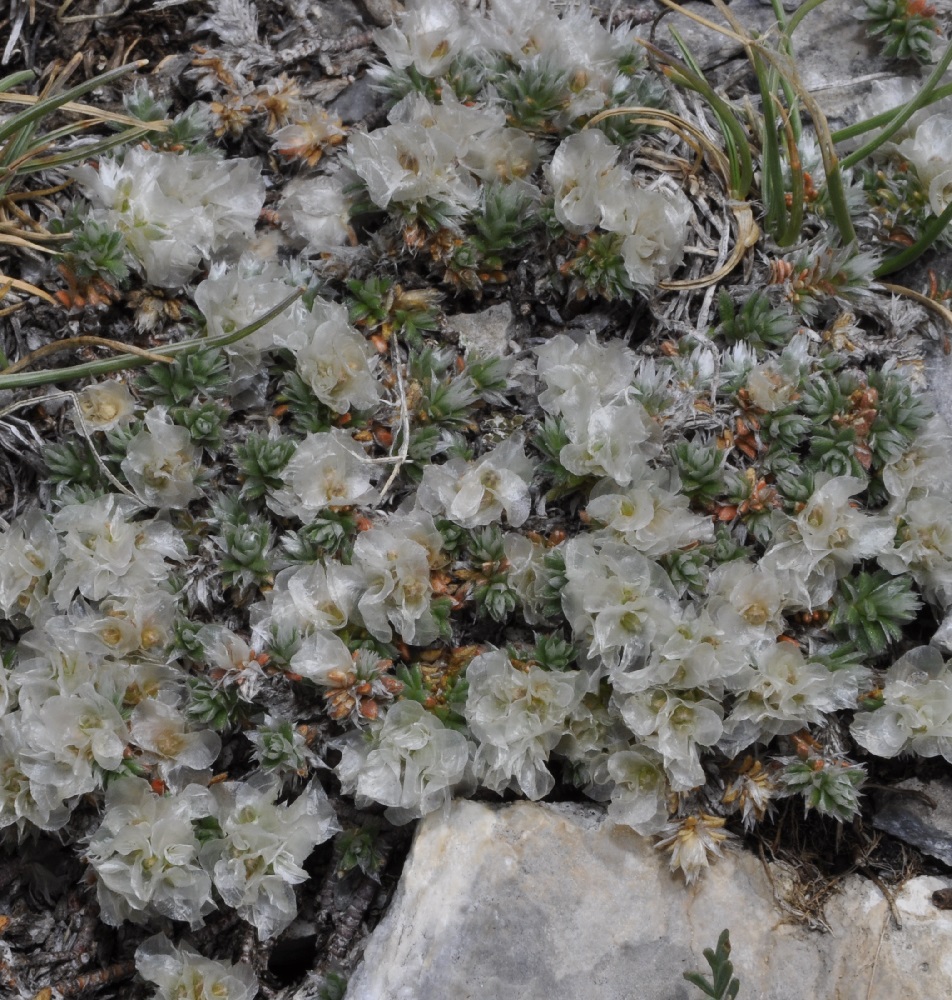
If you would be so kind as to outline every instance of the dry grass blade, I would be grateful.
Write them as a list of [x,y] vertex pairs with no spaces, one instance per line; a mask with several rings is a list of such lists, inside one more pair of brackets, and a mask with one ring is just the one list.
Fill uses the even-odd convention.
[[[677,135],[699,154],[706,153],[725,188],[729,188],[729,164],[727,156],[697,126],[678,115],[657,109],[633,106],[608,109],[596,115],[586,124],[587,128],[613,116],[627,115],[639,124],[668,129]],[[720,282],[740,263],[746,252],[757,244],[761,232],[754,218],[750,205],[742,203],[730,205],[737,227],[737,238],[732,252],[723,265],[710,275],[702,278],[660,282],[660,287],[667,290],[702,289]]]
[[38,287],[27,282],[0,274],[0,300],[6,296],[12,288],[30,295],[34,295],[39,297],[51,305],[57,306],[58,304],[54,298],[46,292]]
[[886,282],[878,281],[877,285],[887,291],[897,295],[909,298],[926,308],[931,310],[941,316],[952,329],[952,310],[933,299],[921,293],[907,287]]
[[[112,112],[79,102],[67,102],[58,106],[58,110],[89,116],[91,120],[88,124],[115,124],[127,127],[141,128],[145,126],[152,131],[166,132],[170,123],[164,119],[146,122],[128,115],[116,112]],[[30,95],[11,93],[0,93],[0,102],[15,104],[23,106],[32,106],[45,99],[42,95]]]
[[145,358],[153,362],[171,363],[173,359],[168,356],[155,353],[139,347],[92,335],[83,335],[54,342],[37,349],[1,371],[0,375],[9,375],[29,367],[37,361],[56,353],[82,346],[103,346],[119,353],[130,354]]

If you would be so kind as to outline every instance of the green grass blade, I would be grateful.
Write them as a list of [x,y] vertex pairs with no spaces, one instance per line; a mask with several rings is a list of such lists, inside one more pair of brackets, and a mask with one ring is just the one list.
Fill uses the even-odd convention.
[[4,141],[24,128],[40,121],[46,116],[60,107],[73,101],[94,89],[106,85],[146,64],[148,60],[140,60],[99,75],[66,91],[46,98],[14,115],[6,122],[0,126],[0,143]]
[[25,70],[0,78],[0,93],[5,92],[13,88],[32,81],[35,77],[34,71],[30,70]]
[[[124,355],[57,369],[48,369],[32,372],[20,372],[5,376],[0,373],[0,389],[20,389],[52,384],[138,367],[154,363],[151,359],[133,355]],[[304,293],[305,289],[297,288],[274,307],[248,325],[233,332],[216,337],[201,337],[169,345],[163,345],[161,349],[164,355],[175,356],[203,349],[227,346],[249,336],[276,318]]]
[[880,278],[898,271],[912,263],[928,250],[952,221],[952,202],[950,202],[940,215],[933,217],[930,222],[926,224],[919,239],[911,246],[881,262],[874,273],[876,278]]
[[897,113],[877,136],[846,157],[841,162],[841,168],[846,169],[856,164],[876,150],[893,135],[927,102],[929,95],[934,92],[952,61],[952,42],[950,42],[943,55],[918,93]]

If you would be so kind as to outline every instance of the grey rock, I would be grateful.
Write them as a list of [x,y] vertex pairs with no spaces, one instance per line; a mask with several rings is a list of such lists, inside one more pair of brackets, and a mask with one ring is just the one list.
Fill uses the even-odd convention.
[[343,123],[348,125],[363,121],[383,108],[385,101],[385,96],[374,88],[373,78],[365,74],[358,77],[328,104],[330,111],[341,119]]
[[781,908],[792,875],[778,866],[765,866],[750,852],[734,848],[691,888],[669,872],[666,859],[635,833],[608,823],[600,809],[520,803],[500,808],[464,800],[454,804],[448,816],[431,816],[421,824],[390,911],[370,938],[363,961],[351,979],[345,1000],[693,1000],[698,994],[682,980],[682,972],[706,967],[701,952],[714,943],[723,927],[729,928],[742,995],[763,1000],[786,1000],[808,996],[817,1000],[923,1000],[952,995],[952,913],[936,910],[930,895],[951,881],[927,876],[909,880],[895,896],[903,930],[892,926],[887,904],[876,886],[856,876],[848,877],[826,908],[825,921],[833,933],[819,934],[793,924]]
[[[852,8],[842,4],[823,4],[805,17],[794,35],[795,60],[800,82],[811,92],[834,127],[866,117],[865,107],[875,81],[896,77],[895,65],[880,55],[877,44],[867,38],[864,24],[853,16]],[[656,43],[677,56],[680,52],[669,32],[673,26],[693,53],[702,69],[711,70],[744,55],[741,43],[682,15],[671,13],[663,18],[655,32]],[[748,31],[767,32],[775,23],[772,8],[761,0],[734,0],[729,9]],[[693,1],[683,4],[685,10],[728,28],[726,20],[711,4]],[[647,38],[652,26],[646,25],[638,30]],[[795,1],[785,9],[794,9],[800,4]]]
[[[924,783],[917,779],[909,779],[894,786],[898,791],[881,794],[881,805],[873,817],[874,827],[889,834],[952,866],[952,783],[945,781],[932,781]],[[927,802],[926,797],[935,803],[935,809]]]
[[510,304],[498,304],[476,313],[459,313],[448,318],[447,326],[458,334],[460,345],[468,355],[487,357],[500,357],[511,353],[510,341],[514,333],[514,318]]

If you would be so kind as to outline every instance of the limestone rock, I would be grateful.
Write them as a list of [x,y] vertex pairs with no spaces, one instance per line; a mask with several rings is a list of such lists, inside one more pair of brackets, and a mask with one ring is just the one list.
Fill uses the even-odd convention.
[[896,1000],[952,996],[952,913],[935,909],[930,894],[950,880],[922,876],[907,883],[895,897],[903,930],[893,928],[886,903],[875,885],[856,876],[848,878],[826,908],[825,919],[833,933],[809,932],[786,917],[773,893],[783,891],[784,878],[770,876],[757,856],[732,848],[693,888],[668,871],[666,858],[631,831],[611,825],[597,808],[521,803],[500,807],[460,800],[447,817],[431,816],[421,824],[392,907],[369,941],[363,962],[352,977],[345,1000],[694,1000],[700,994],[682,979],[682,971],[706,968],[702,953],[728,927],[742,996],[762,1000]]
[[[880,795],[881,805],[873,817],[873,825],[878,829],[886,832],[936,858],[948,865],[952,865],[952,785],[948,781],[936,780],[925,782],[915,779],[909,779],[900,783],[888,792]],[[926,797],[936,804],[933,809],[926,801]]]
[[[867,105],[874,81],[897,77],[896,64],[883,57],[876,42],[867,38],[865,24],[856,18],[852,7],[841,4],[823,4],[805,16],[794,36],[796,69],[803,86],[812,93],[835,128],[868,117]],[[703,70],[708,71],[735,59],[745,59],[741,43],[680,14],[670,13],[662,19],[655,32],[656,44],[680,58],[680,52],[668,30],[673,27],[685,42]],[[767,32],[775,22],[772,8],[759,0],[734,0],[729,6],[732,13],[748,31]],[[682,5],[688,12],[728,28],[726,20],[711,4],[692,0]],[[652,28],[649,23],[638,30],[647,38]]]
[[448,326],[458,334],[460,346],[464,349],[467,355],[490,358],[500,357],[511,353],[510,340],[514,333],[513,328],[514,320],[512,310],[509,304],[498,304],[473,314],[461,313],[449,317]]

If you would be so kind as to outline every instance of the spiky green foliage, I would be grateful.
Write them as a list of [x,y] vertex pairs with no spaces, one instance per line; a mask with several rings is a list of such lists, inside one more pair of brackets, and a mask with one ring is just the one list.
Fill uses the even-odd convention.
[[97,278],[121,288],[128,279],[129,269],[125,261],[126,245],[125,238],[121,232],[111,229],[104,224],[87,218],[77,227],[72,230],[70,239],[62,248],[64,262],[79,280]]
[[[619,107],[664,108],[667,103],[667,91],[654,72],[635,72],[633,68],[639,65],[642,58],[639,52],[631,52],[627,57],[623,57],[621,69],[622,74],[628,74],[628,78],[623,84],[619,83],[611,96],[613,105]],[[655,131],[653,127],[638,123],[629,117],[619,115],[606,118],[597,125],[613,142],[623,147],[635,141],[639,136]]]
[[547,634],[535,633],[535,643],[531,651],[531,659],[547,670],[562,671],[572,669],[575,663],[578,653],[577,647],[557,633]]
[[780,779],[789,794],[799,794],[803,796],[806,814],[813,808],[822,815],[829,816],[839,822],[850,822],[859,810],[860,789],[866,779],[866,773],[863,767],[841,758],[828,758],[815,756],[805,759],[795,758],[787,762]]
[[241,714],[239,710],[240,697],[236,687],[214,682],[204,675],[189,676],[187,683],[188,696],[185,708],[185,715],[194,722],[204,724],[219,732],[231,728],[239,722]]
[[563,419],[559,417],[546,416],[542,424],[532,437],[532,443],[545,457],[539,468],[540,473],[551,482],[552,486],[547,494],[547,499],[554,500],[568,495],[592,483],[592,478],[572,473],[561,464],[560,455],[563,448],[570,443]]
[[229,381],[227,356],[219,349],[212,348],[193,352],[176,357],[171,364],[151,364],[141,372],[136,381],[136,386],[139,392],[157,404],[171,407],[187,403],[197,395],[212,397],[222,395]]
[[386,855],[381,851],[380,835],[381,827],[380,821],[370,820],[364,825],[347,829],[338,834],[335,845],[339,855],[337,866],[337,876],[342,877],[357,868],[365,875],[379,881],[379,876]]
[[271,437],[259,434],[252,434],[236,447],[235,451],[239,470],[243,479],[241,495],[249,499],[257,499],[272,491],[282,487],[281,473],[294,453],[296,445],[292,439],[281,437]]
[[726,459],[726,453],[712,444],[697,440],[680,440],[671,448],[671,454],[681,479],[683,493],[700,505],[708,505],[725,493],[724,467]]
[[188,407],[175,407],[169,412],[174,421],[187,429],[193,442],[212,453],[216,453],[222,449],[224,425],[230,415],[230,411],[218,403],[210,401]]
[[468,220],[466,237],[454,257],[453,267],[465,267],[478,272],[500,272],[508,260],[517,255],[530,242],[539,222],[537,202],[525,188],[518,185],[493,182],[482,189],[480,210]]
[[849,299],[858,291],[868,289],[880,260],[873,252],[860,251],[854,244],[842,247],[820,247],[797,256],[793,261],[793,273],[787,284],[789,288],[788,299],[804,317],[811,320],[817,317],[822,307],[832,299],[839,298]]
[[273,535],[269,518],[262,515],[250,512],[236,500],[221,497],[213,503],[213,513],[218,525],[218,532],[215,540],[222,553],[219,569],[223,586],[241,589],[262,584],[272,580],[269,556],[273,541]]
[[876,413],[867,439],[875,465],[881,466],[895,461],[914,443],[917,432],[932,414],[932,410],[922,393],[917,392],[912,384],[893,370],[885,370],[869,372],[869,386],[878,394],[875,405]]
[[743,342],[756,349],[782,348],[796,332],[798,325],[796,318],[783,306],[774,305],[765,291],[754,290],[738,309],[728,291],[721,290],[718,297],[720,323],[715,331],[716,335],[721,336],[731,344]]
[[556,133],[560,130],[553,120],[559,117],[569,105],[571,98],[569,74],[544,57],[537,56],[505,72],[495,80],[496,89],[510,125],[520,128],[527,132]]
[[357,532],[357,526],[353,517],[346,513],[329,510],[302,528],[285,533],[281,538],[281,547],[287,559],[292,562],[312,563],[320,558],[339,554],[345,562],[350,562],[350,555]]
[[92,487],[100,484],[101,472],[86,443],[79,440],[68,440],[60,443],[52,442],[45,446],[43,456],[51,482],[74,486],[85,486]]
[[333,415],[327,406],[316,397],[307,382],[294,370],[284,376],[279,385],[278,400],[287,406],[292,429],[299,434],[318,433],[326,431],[331,427]]
[[720,934],[715,949],[705,949],[703,953],[712,973],[712,980],[697,972],[683,972],[684,979],[696,986],[706,996],[716,1000],[735,1000],[740,988],[740,982],[733,974],[733,966],[729,958],[731,951],[729,930],[725,929]]
[[621,250],[625,237],[616,233],[592,233],[580,243],[576,253],[563,265],[562,272],[571,277],[569,292],[570,298],[581,298],[587,296],[600,297],[609,301],[631,298],[634,288],[629,277]]
[[840,581],[829,622],[829,626],[834,635],[841,639],[848,639],[861,650],[871,655],[877,655],[902,637],[902,626],[914,620],[922,602],[915,592],[910,578],[903,576],[894,577],[881,569],[872,573],[861,572]]
[[469,686],[463,673],[451,677],[444,685],[438,696],[435,687],[426,680],[418,663],[410,666],[398,667],[395,671],[397,678],[405,685],[401,697],[421,703],[447,726],[462,732],[467,731],[464,710]]
[[[161,131],[154,130],[146,133],[145,139],[157,149],[180,151],[184,148],[194,153],[213,153],[213,149],[207,142],[210,130],[207,110],[203,105],[194,104],[168,122],[167,127]],[[169,101],[157,100],[146,86],[139,84],[123,101],[127,114],[146,122],[166,119],[171,105]]]
[[856,16],[868,22],[867,33],[878,40],[886,57],[914,60],[921,64],[934,62],[935,44],[941,31],[935,18],[936,8],[920,0],[864,0],[865,9]]

